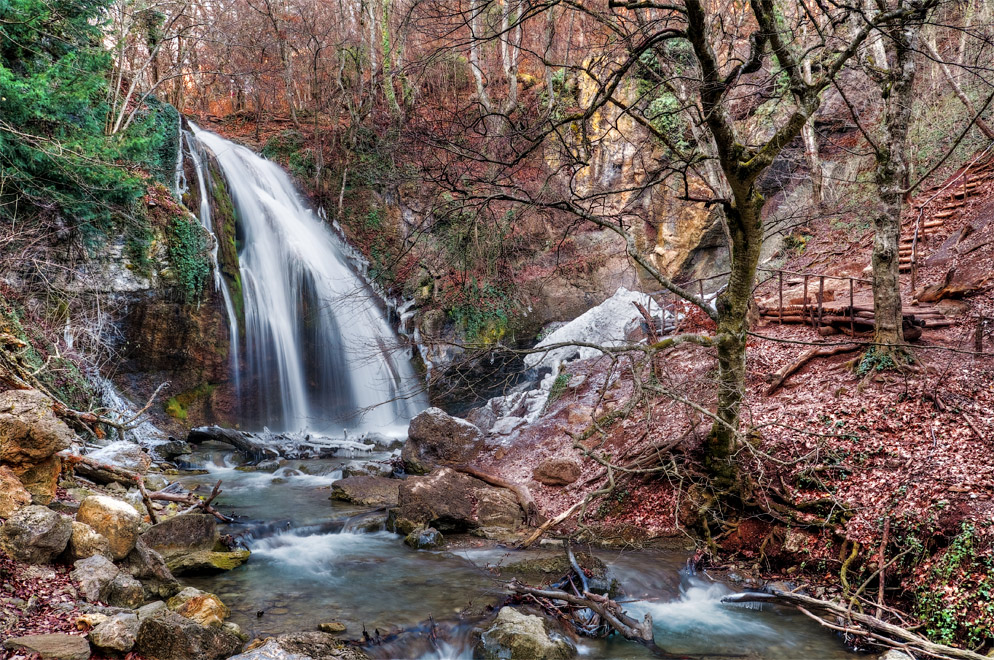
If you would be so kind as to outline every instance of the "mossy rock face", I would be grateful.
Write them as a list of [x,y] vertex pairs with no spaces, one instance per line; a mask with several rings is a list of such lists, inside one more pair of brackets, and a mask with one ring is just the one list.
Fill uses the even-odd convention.
[[198,575],[219,573],[236,568],[248,560],[251,553],[248,549],[222,552],[210,551],[199,551],[175,557],[167,561],[167,566],[174,575]]

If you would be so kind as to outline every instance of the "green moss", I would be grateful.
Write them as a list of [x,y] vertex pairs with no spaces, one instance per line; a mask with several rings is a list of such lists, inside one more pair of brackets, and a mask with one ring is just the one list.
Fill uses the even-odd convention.
[[168,232],[168,255],[172,269],[185,301],[191,303],[200,299],[210,274],[210,264],[208,254],[206,237],[203,229],[194,217],[174,217],[170,224]]
[[213,163],[209,163],[211,207],[215,234],[218,241],[218,260],[222,275],[228,287],[239,323],[239,328],[244,326],[244,318],[242,290],[238,252],[237,231],[237,213],[222,174]]
[[164,407],[164,411],[171,417],[180,421],[185,421],[188,417],[188,408],[195,402],[206,398],[210,396],[217,386],[209,383],[203,383],[197,386],[172,397],[165,402]]

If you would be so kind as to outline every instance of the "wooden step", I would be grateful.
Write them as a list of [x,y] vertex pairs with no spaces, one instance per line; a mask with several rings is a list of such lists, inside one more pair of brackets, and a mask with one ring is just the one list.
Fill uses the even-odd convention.
[[922,227],[926,229],[936,228],[944,226],[944,222],[941,218],[940,220],[927,221],[922,224]]
[[938,219],[942,219],[951,217],[955,215],[957,211],[949,209],[951,210],[944,210],[937,213],[932,216],[933,218]]

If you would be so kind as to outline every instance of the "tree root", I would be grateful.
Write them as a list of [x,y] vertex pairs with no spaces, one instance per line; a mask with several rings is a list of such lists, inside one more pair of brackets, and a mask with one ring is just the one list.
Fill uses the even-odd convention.
[[546,521],[546,517],[539,509],[527,486],[516,484],[474,468],[464,465],[451,465],[449,469],[474,477],[491,485],[512,491],[515,495],[519,504],[525,515],[526,524],[533,527]]

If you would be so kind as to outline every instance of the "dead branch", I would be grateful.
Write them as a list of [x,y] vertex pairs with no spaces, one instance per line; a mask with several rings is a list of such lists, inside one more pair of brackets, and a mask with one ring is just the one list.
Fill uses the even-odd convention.
[[852,344],[821,348],[813,348],[808,350],[801,354],[797,360],[785,367],[775,374],[773,381],[766,392],[766,396],[770,396],[780,388],[787,378],[796,372],[810,360],[817,357],[827,357],[849,352],[852,352],[860,349],[859,345]]
[[146,489],[143,478],[140,473],[128,470],[108,463],[104,463],[88,457],[63,451],[58,454],[68,465],[76,467],[85,466],[90,470],[85,470],[85,474],[106,481],[115,481],[125,486],[136,485],[142,497],[149,515],[150,521],[154,524],[158,523],[150,496]]
[[222,492],[220,489],[221,479],[214,486],[209,497],[204,500],[192,493],[177,494],[164,491],[158,491],[150,494],[151,499],[186,504],[190,507],[186,512],[198,508],[211,515],[222,522],[231,522],[232,518],[224,515],[217,511],[210,503]]

